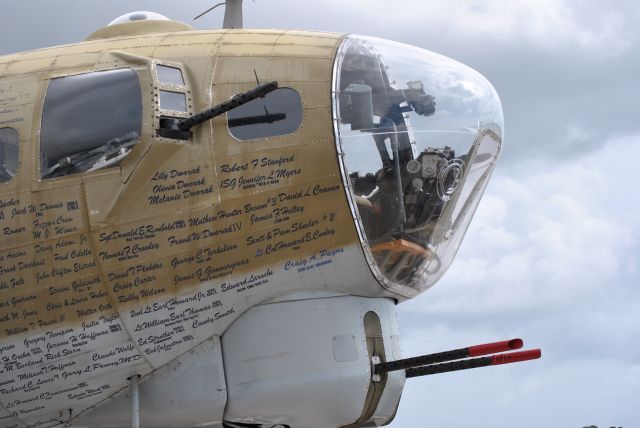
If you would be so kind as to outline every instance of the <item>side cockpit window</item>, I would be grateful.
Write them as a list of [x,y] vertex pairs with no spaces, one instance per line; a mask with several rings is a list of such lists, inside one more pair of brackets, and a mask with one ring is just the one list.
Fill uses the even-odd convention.
[[188,91],[186,87],[184,77],[180,68],[160,64],[156,64],[156,68],[157,78],[160,85],[159,98],[160,96],[160,109],[165,110],[182,113],[187,113],[187,93]]
[[12,128],[0,128],[0,183],[6,182],[12,179],[16,174],[18,166],[18,159],[19,137],[17,131]]
[[303,109],[300,94],[292,88],[279,88],[261,98],[257,98],[232,110],[227,113],[229,130],[232,136],[240,140],[246,140],[271,137],[293,133],[301,126],[303,115]]
[[119,69],[68,76],[52,79],[49,84],[44,103],[40,136],[41,178],[51,178],[98,170],[116,165],[127,156],[140,137],[142,124],[142,98],[139,80],[136,72],[130,69]]

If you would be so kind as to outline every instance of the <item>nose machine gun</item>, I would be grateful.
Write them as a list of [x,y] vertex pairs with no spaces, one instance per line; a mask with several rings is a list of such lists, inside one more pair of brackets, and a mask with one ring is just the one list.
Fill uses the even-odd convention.
[[374,377],[379,380],[382,375],[392,371],[404,370],[407,378],[416,377],[475,368],[514,363],[541,358],[541,349],[536,349],[491,355],[495,353],[512,351],[523,347],[522,339],[517,338],[509,340],[472,346],[464,348],[388,362],[381,362],[379,357],[374,357],[373,366]]

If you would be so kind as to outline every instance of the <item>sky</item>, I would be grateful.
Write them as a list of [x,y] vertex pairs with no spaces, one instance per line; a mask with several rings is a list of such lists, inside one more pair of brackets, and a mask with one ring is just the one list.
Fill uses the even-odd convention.
[[[524,338],[526,348],[543,348],[542,360],[408,380],[393,428],[444,427],[513,428],[611,426],[631,428],[640,426],[640,181],[636,170],[640,152],[640,9],[635,1],[557,0],[401,0],[326,0],[319,2],[272,0],[245,0],[245,27],[250,28],[297,28],[363,34],[408,43],[443,54],[475,68],[491,81],[502,99],[506,130],[503,154],[456,259],[444,277],[428,292],[398,307],[404,355],[411,356],[515,337]],[[221,7],[194,23],[192,18],[217,2],[210,1],[74,0],[0,1],[0,54],[78,41],[121,14],[135,10],[151,10],[202,28],[220,28],[222,21]]]

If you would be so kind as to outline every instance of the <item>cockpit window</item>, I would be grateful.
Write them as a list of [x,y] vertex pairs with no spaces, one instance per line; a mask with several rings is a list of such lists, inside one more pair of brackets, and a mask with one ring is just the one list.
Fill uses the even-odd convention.
[[234,137],[240,140],[246,140],[284,135],[292,133],[298,129],[302,123],[303,111],[300,94],[292,88],[279,88],[269,93],[262,98],[258,98],[254,100],[235,108],[227,113],[229,130]]
[[117,69],[56,78],[50,81],[44,103],[40,138],[41,178],[52,178],[81,172],[98,170],[118,164],[120,160],[127,156],[140,137],[142,124],[142,99],[141,90],[137,74],[132,69]]
[[0,128],[0,183],[11,180],[16,174],[18,166],[19,152],[19,137],[17,131],[12,128]]
[[365,251],[379,280],[387,286],[408,295],[425,290],[439,279],[453,259],[494,166],[502,144],[502,112],[499,99],[492,86],[479,74],[466,66],[432,52],[384,40],[354,36],[346,39],[341,47],[336,61],[334,113],[340,151],[344,153],[343,166],[347,174],[345,182],[364,242]]

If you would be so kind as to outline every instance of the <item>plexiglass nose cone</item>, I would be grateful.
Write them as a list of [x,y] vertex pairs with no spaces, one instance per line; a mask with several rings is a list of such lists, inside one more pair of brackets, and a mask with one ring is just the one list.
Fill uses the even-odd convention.
[[467,66],[435,53],[403,44],[368,37],[350,36],[345,39],[338,53],[334,70],[334,123],[345,183],[364,249],[374,273],[382,284],[402,295],[410,297],[432,286],[448,268],[460,244],[497,160],[502,145],[503,119],[501,104],[496,91],[484,77]]

